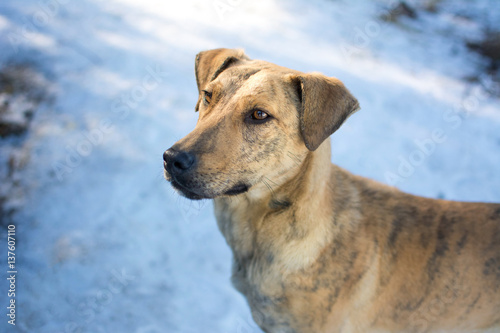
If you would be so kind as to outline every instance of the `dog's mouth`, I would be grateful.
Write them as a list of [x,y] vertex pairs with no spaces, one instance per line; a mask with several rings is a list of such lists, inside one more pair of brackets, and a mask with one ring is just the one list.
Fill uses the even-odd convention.
[[228,190],[224,192],[224,195],[231,196],[241,194],[246,192],[249,190],[249,186],[243,183],[241,183],[234,186]]
[[169,181],[175,189],[185,197],[189,199],[194,200],[209,199],[209,197],[207,197],[203,196],[184,186],[173,178],[172,177]]
[[233,196],[241,194],[246,192],[249,190],[250,186],[244,183],[239,183],[233,186],[227,190],[223,191],[219,194],[213,193],[209,193],[202,189],[194,188],[191,186],[187,186],[184,182],[180,181],[174,176],[170,175],[165,169],[165,177],[178,192],[185,197],[192,200],[213,199],[220,196]]

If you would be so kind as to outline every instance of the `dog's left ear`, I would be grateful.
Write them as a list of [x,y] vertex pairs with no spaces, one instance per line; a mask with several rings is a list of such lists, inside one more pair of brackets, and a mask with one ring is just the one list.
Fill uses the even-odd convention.
[[201,52],[197,54],[195,62],[195,69],[196,79],[199,93],[199,97],[194,111],[198,111],[201,100],[201,92],[207,84],[216,79],[218,75],[231,65],[240,60],[245,59],[249,60],[242,49],[229,49],[221,48]]
[[306,147],[311,151],[316,150],[322,142],[337,130],[349,116],[360,109],[358,101],[347,89],[342,82],[335,78],[330,78],[318,73],[309,73],[307,74],[291,74],[289,77],[297,90],[299,98],[301,104],[299,110],[300,128]]

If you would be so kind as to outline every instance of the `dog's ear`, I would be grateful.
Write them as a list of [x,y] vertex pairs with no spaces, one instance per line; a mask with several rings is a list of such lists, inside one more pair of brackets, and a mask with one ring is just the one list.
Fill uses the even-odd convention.
[[198,111],[201,100],[201,92],[207,84],[215,79],[222,72],[232,64],[242,59],[249,59],[244,53],[243,49],[228,49],[221,48],[201,52],[197,54],[195,62],[195,68],[196,80],[199,93],[199,97],[194,111]]
[[303,139],[307,148],[311,151],[316,150],[321,143],[338,129],[346,119],[360,108],[358,102],[347,89],[342,82],[335,78],[330,78],[318,73],[309,73],[307,74],[293,74],[289,76],[298,93],[300,103],[299,112],[300,128]]

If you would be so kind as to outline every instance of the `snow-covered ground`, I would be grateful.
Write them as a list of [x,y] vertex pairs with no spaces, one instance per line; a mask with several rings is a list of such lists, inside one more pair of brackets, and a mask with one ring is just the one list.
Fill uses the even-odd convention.
[[7,324],[6,227],[2,225],[0,303],[0,331],[53,333],[80,332],[188,333],[210,332],[247,333],[262,332],[253,324],[245,300],[229,284],[231,254],[216,226],[210,201],[192,202],[178,196],[162,178],[162,152],[195,127],[197,90],[193,71],[195,54],[202,50],[220,47],[244,47],[248,55],[304,71],[317,71],[340,78],[358,99],[362,107],[333,137],[333,161],[355,173],[395,185],[414,194],[458,200],[500,202],[500,101],[484,89],[490,79],[481,73],[486,61],[466,48],[465,41],[481,38],[484,27],[500,29],[500,2],[494,0],[458,1],[425,1],[437,3],[438,12],[424,12],[418,2],[408,2],[417,7],[417,19],[403,18],[392,24],[379,19],[395,4],[391,1],[293,0],[210,0],[206,1],[114,0],[25,0],[0,3],[0,68],[9,63],[31,63],[50,83],[55,100],[36,111],[28,136],[14,149],[0,151],[24,158],[23,168],[17,172],[21,190],[11,193],[8,204],[19,208],[13,217],[17,232],[16,327]]

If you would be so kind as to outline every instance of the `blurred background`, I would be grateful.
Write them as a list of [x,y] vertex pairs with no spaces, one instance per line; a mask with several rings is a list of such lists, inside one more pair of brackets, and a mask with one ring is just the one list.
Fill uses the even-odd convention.
[[[454,200],[500,202],[500,85],[499,62],[500,1],[491,0],[354,1],[340,0],[255,0],[162,1],[158,0],[26,0],[0,2],[0,275],[0,332],[88,332],[185,333],[214,332],[243,333],[261,332],[252,321],[246,302],[229,284],[231,252],[217,229],[210,201],[192,202],[177,195],[162,176],[162,152],[194,128],[197,117],[194,108],[197,98],[193,59],[199,51],[219,47],[243,47],[251,58],[262,59],[305,72],[316,71],[341,79],[359,101],[362,107],[332,138],[332,161],[352,172],[384,182],[416,195]],[[7,226],[16,225],[16,326],[8,325]]]

